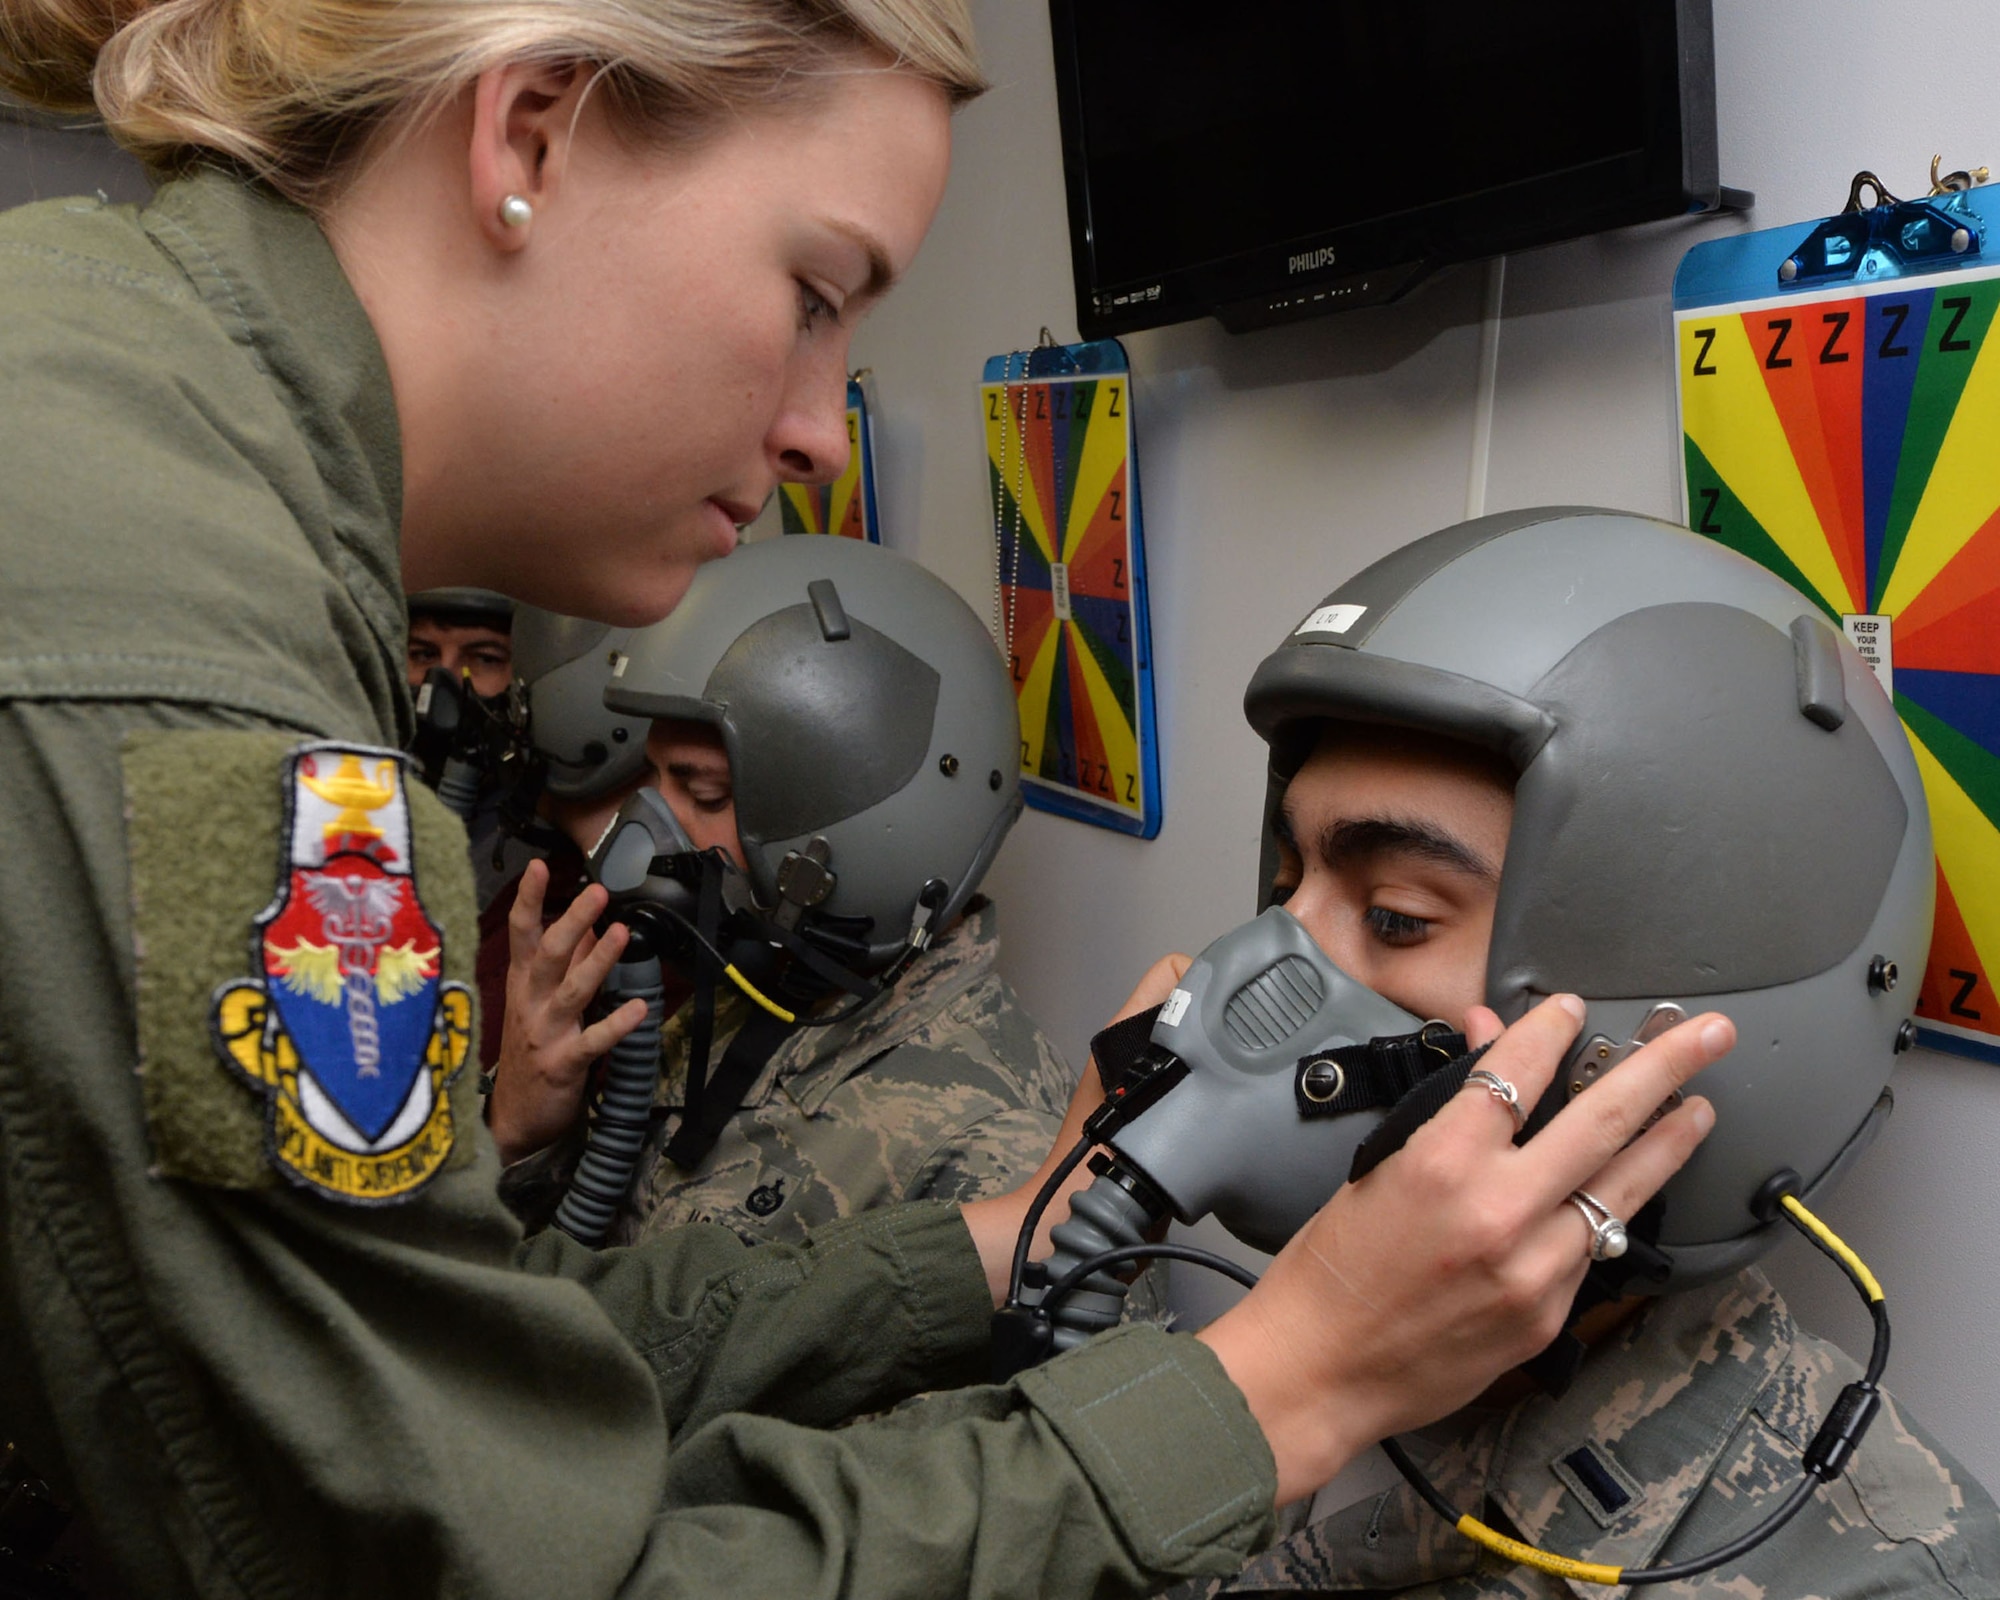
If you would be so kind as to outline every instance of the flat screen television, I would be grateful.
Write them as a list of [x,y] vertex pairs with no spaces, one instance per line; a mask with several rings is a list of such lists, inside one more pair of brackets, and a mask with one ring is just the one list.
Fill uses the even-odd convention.
[[1079,326],[1091,338],[1211,315],[1240,330],[1397,297],[1438,267],[1667,216],[1745,206],[1751,198],[1717,181],[1711,0],[1065,0],[1050,0]]

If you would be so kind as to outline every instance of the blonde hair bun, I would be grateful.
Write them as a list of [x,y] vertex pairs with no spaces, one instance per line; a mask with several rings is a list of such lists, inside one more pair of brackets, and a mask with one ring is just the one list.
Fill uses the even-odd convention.
[[117,4],[114,0],[0,0],[0,86],[27,105],[71,115],[94,112],[93,72],[100,53],[119,28],[143,7],[137,3]]
[[69,113],[97,111],[114,137],[156,172],[168,172],[214,153],[240,163],[304,205],[324,198],[385,123],[439,108],[486,70],[517,59],[586,65],[599,71],[597,91],[618,123],[639,136],[670,137],[720,116],[807,95],[839,54],[870,53],[939,86],[956,106],[984,91],[966,0],[0,0],[0,84],[31,105]]

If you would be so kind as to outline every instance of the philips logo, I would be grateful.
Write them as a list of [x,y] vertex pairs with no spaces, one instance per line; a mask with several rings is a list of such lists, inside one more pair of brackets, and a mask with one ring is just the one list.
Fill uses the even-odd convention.
[[1290,255],[1288,265],[1288,272],[1293,275],[1316,270],[1334,264],[1337,255],[1332,247],[1323,247],[1316,250]]

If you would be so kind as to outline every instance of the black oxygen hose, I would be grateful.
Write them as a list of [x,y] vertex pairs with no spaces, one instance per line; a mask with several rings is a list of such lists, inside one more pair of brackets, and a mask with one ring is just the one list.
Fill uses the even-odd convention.
[[646,1020],[609,1049],[604,1087],[590,1120],[584,1153],[553,1223],[580,1243],[594,1248],[602,1245],[634,1179],[649,1129],[660,1071],[661,1032],[666,1016],[664,981],[660,962],[642,928],[634,926],[623,957],[606,979],[602,992],[614,1008],[636,997],[646,1001]]
[[478,808],[484,775],[481,766],[476,762],[454,755],[446,759],[436,792],[441,802],[463,821],[470,822]]

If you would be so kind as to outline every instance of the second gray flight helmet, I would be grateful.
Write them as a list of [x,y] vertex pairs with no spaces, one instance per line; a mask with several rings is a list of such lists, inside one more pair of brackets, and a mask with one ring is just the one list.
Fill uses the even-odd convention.
[[636,779],[644,768],[648,720],[615,714],[604,705],[604,691],[639,630],[617,628],[521,605],[516,610],[513,634],[513,668],[526,702],[529,741],[546,765],[545,791],[557,799],[592,799],[613,793]]
[[1018,718],[1007,674],[986,628],[954,590],[924,568],[879,547],[830,536],[791,536],[753,543],[701,569],[682,602],[667,619],[636,635],[604,698],[610,710],[625,717],[689,719],[718,729],[731,760],[738,831],[753,892],[767,911],[779,906],[778,873],[786,855],[824,838],[836,886],[819,908],[829,917],[868,918],[868,963],[884,966],[904,949],[927,884],[941,883],[934,927],[950,922],[969,899],[1020,811]]

